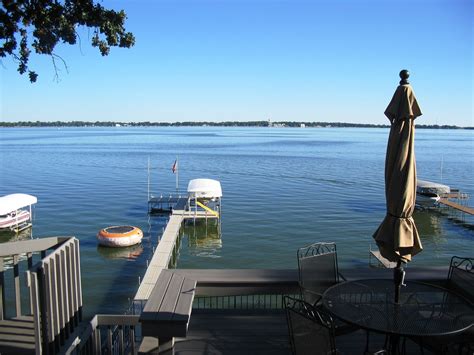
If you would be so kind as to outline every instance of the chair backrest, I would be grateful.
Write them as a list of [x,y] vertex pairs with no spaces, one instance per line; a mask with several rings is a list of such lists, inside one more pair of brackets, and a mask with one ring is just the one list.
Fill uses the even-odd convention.
[[297,253],[299,276],[299,283],[304,300],[312,304],[316,303],[327,288],[337,283],[338,277],[337,253],[335,243],[315,243],[305,247],[298,249]]
[[448,288],[463,296],[469,300],[469,301],[474,303],[474,273],[473,266],[474,258],[466,258],[454,256],[451,260],[450,265],[448,276]]
[[286,311],[289,334],[292,352],[294,354],[325,354],[336,354],[335,337],[334,323],[331,317],[327,314],[308,303],[300,299],[296,299],[288,296],[284,296],[284,303]]

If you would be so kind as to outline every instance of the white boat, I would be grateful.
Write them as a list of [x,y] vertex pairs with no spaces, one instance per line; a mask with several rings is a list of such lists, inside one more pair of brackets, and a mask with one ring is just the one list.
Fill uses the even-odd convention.
[[449,186],[442,184],[437,183],[423,180],[417,180],[416,197],[416,205],[423,207],[430,207],[435,205],[440,199],[440,195],[449,194],[451,190]]
[[32,205],[37,204],[37,198],[31,195],[18,193],[0,197],[0,230],[5,229],[9,229],[18,232],[31,226],[32,216]]

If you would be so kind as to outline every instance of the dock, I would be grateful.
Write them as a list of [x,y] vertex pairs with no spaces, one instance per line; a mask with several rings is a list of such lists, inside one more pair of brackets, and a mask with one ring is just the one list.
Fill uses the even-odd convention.
[[385,258],[381,255],[380,251],[376,250],[369,250],[369,265],[372,265],[371,261],[372,259],[370,258],[374,257],[377,260],[378,264],[385,268],[387,268],[391,269],[395,268],[397,264],[396,262],[392,262]]
[[202,204],[202,203],[187,196],[170,196],[150,197],[148,204],[150,214],[163,213],[171,214],[160,240],[149,263],[145,274],[134,297],[134,311],[140,312],[151,294],[162,271],[166,269],[175,262],[175,258],[178,253],[180,238],[180,232],[182,224],[187,220],[191,220],[195,222],[200,219],[220,221],[220,203],[217,211]]
[[440,198],[440,199],[438,202],[438,203],[452,208],[468,214],[470,215],[474,215],[474,208],[469,207],[467,206],[461,205],[446,198]]
[[[374,267],[380,267],[384,268],[391,269],[395,268],[397,264],[396,262],[392,262],[382,256],[378,248],[376,249],[372,249],[372,245],[369,245],[369,266]],[[372,258],[375,258],[375,264],[373,263],[372,262]]]
[[182,195],[175,196],[171,195],[165,196],[161,195],[158,197],[153,197],[149,198],[148,203],[148,210],[150,214],[171,213],[173,209],[184,210],[188,201],[187,196],[180,196]]
[[152,258],[149,263],[148,267],[137,292],[133,300],[146,300],[148,299],[155,284],[162,270],[167,269],[172,260],[172,256],[175,250],[178,246],[177,243],[181,226],[185,216],[181,214],[173,214],[167,224],[161,239],[156,248]]

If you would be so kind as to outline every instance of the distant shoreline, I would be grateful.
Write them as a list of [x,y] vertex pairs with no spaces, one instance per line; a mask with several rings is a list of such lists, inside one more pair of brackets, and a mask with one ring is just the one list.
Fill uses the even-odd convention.
[[[331,122],[310,122],[288,121],[271,122],[265,121],[239,121],[209,122],[205,121],[199,122],[151,122],[147,121],[141,122],[100,121],[93,122],[87,121],[70,121],[66,122],[60,121],[20,121],[18,122],[0,122],[0,127],[8,128],[49,127],[191,127],[195,126],[206,127],[264,127],[287,128],[293,128],[297,127],[306,128],[389,128],[390,125],[365,124],[353,123]],[[425,129],[467,129],[472,130],[474,127],[461,127],[453,125],[416,125],[416,128]]]

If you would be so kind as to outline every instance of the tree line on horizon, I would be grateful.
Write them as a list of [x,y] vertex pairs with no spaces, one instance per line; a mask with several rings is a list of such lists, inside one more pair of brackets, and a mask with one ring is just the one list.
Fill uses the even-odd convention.
[[[267,127],[271,126],[284,127],[300,127],[303,125],[308,128],[315,127],[322,127],[326,128],[330,127],[343,128],[389,128],[391,125],[383,124],[371,124],[355,123],[333,122],[312,122],[290,121],[269,122],[267,121],[224,121],[220,122],[202,121],[196,122],[192,121],[176,122],[153,122],[149,121],[135,122],[103,121],[97,121],[93,122],[89,121],[19,121],[17,122],[0,122],[0,127],[92,127],[179,127],[184,126],[188,127],[197,126],[230,127]],[[474,127],[461,127],[453,125],[416,125],[417,128],[438,129],[474,129]]]

